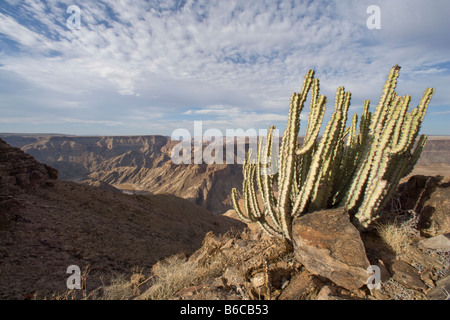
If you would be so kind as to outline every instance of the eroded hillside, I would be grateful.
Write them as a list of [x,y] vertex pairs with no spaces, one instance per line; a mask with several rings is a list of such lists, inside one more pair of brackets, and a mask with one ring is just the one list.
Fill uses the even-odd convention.
[[148,268],[160,259],[181,251],[191,253],[199,247],[206,233],[210,231],[224,233],[231,229],[240,229],[244,225],[236,220],[219,215],[214,215],[189,201],[170,195],[152,195],[148,196],[128,195],[76,183],[56,180],[57,171],[46,165],[41,164],[33,158],[20,150],[9,146],[0,139],[0,299],[22,299],[29,295],[36,295],[40,298],[66,290],[67,266],[77,265],[82,269],[89,265],[89,283],[90,289],[101,286],[101,276],[106,283],[117,274],[131,274],[133,267]]

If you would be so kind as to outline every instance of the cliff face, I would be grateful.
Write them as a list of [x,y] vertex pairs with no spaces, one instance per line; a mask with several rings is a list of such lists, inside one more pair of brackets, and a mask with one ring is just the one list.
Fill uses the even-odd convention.
[[96,172],[103,172],[113,171],[117,168],[145,168],[150,169],[159,165],[168,160],[167,147],[170,142],[168,138],[160,136],[136,137],[73,137],[52,136],[39,138],[36,142],[22,146],[22,150],[39,160],[58,169],[61,174],[61,179],[66,180],[81,180],[89,178],[89,174]]

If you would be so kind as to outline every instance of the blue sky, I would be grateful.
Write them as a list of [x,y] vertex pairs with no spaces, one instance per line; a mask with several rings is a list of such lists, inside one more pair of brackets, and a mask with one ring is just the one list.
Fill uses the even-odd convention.
[[[293,1],[256,0],[155,1],[133,0],[120,1],[56,0],[0,0],[0,132],[22,132],[61,133],[83,135],[170,135],[176,128],[185,128],[193,132],[193,121],[203,121],[203,128],[232,129],[267,129],[271,124],[284,131],[291,93],[299,90],[304,74],[313,68],[321,82],[321,93],[328,97],[326,118],[332,112],[336,87],[342,85],[353,94],[350,113],[360,113],[364,99],[371,99],[373,109],[378,101],[385,78],[391,67],[398,63],[401,67],[398,93],[413,95],[412,107],[416,106],[426,87],[435,87],[436,91],[422,127],[422,133],[450,136],[450,1],[387,0]],[[366,10],[372,4],[380,7],[381,29],[368,29],[366,22],[370,15]],[[72,14],[65,12],[70,4],[80,7],[80,29],[68,29],[66,21]],[[307,121],[302,121],[301,130],[305,130]],[[306,120],[308,109],[301,117]]]

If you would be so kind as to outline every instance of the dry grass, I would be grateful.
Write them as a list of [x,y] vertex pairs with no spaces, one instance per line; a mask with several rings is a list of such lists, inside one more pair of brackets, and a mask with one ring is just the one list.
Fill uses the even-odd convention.
[[154,289],[151,295],[148,296],[148,299],[157,300],[164,300],[169,299],[178,291],[186,287],[192,286],[197,284],[200,276],[195,264],[185,260],[187,259],[175,255],[164,260],[158,269],[157,278],[156,282],[152,286]]
[[379,235],[384,241],[397,255],[406,252],[408,248],[411,244],[414,237],[421,237],[417,227],[419,215],[416,210],[422,196],[423,191],[416,203],[414,209],[410,210],[406,210],[401,207],[401,203],[399,198],[393,197],[390,202],[391,204],[391,208],[383,213],[382,218],[377,222],[374,225]]
[[146,294],[145,299],[158,300],[162,300],[173,299],[177,293],[187,288],[201,285],[208,286],[216,281],[222,276],[229,267],[238,268],[244,264],[242,256],[233,249],[234,254],[224,252],[222,246],[228,243],[232,243],[237,239],[238,233],[233,230],[224,235],[216,237],[213,241],[203,246],[198,256],[188,259],[182,254],[178,254],[165,259],[157,263],[152,269],[154,276],[154,280],[150,289]]
[[130,281],[123,276],[119,276],[111,281],[111,283],[109,286],[105,286],[104,285],[102,295],[97,299],[102,300],[127,300],[134,295],[135,291]]
[[[44,297],[44,300],[50,299],[51,300],[86,300],[90,297],[89,296],[87,289],[87,278],[90,271],[90,265],[86,263],[83,270],[81,270],[80,279],[81,289],[67,289],[64,293],[60,294],[57,293],[53,294],[48,298],[49,297]],[[36,295],[32,298],[36,299],[38,295]]]
[[[138,291],[136,289],[137,285],[133,283],[122,274],[114,277],[108,285],[105,285],[101,276],[102,286],[90,291],[87,290],[87,277],[89,272],[90,266],[86,265],[84,269],[81,273],[81,289],[68,289],[63,293],[57,293],[53,294],[49,297],[45,297],[44,299],[55,300],[127,300],[135,297]],[[143,280],[146,277],[142,274],[142,270],[140,271],[135,268],[133,274],[141,276]],[[38,297],[34,297],[35,300]]]
[[[239,264],[239,257],[235,257],[231,258],[224,255],[218,247],[208,255],[206,260],[199,265],[198,261],[189,261],[183,253],[176,254],[158,262],[152,269],[152,276],[146,277],[142,274],[142,270],[134,270],[132,275],[140,275],[141,279],[138,284],[134,283],[122,274],[113,279],[106,285],[102,282],[102,286],[90,292],[86,292],[86,283],[89,266],[82,271],[81,280],[82,290],[68,290],[61,294],[55,294],[48,298],[53,300],[127,300],[135,298],[146,291],[140,285],[145,283],[151,288],[144,294],[145,299],[156,300],[166,300],[173,299],[179,291],[183,289],[211,282],[223,274],[228,266]],[[230,234],[222,236],[225,239],[229,239]]]
[[384,224],[377,224],[376,228],[380,236],[384,241],[397,255],[405,252],[410,245],[411,241],[408,230],[395,222],[391,222]]
[[155,300],[163,300],[172,299],[176,293],[183,289],[212,281],[217,277],[223,274],[230,262],[227,258],[219,251],[212,254],[210,258],[211,263],[204,266],[201,266],[196,262],[188,260],[184,257],[180,257],[180,255],[175,255],[165,259],[162,263],[160,263],[156,271],[156,279],[152,287],[153,289],[150,295],[145,298]]

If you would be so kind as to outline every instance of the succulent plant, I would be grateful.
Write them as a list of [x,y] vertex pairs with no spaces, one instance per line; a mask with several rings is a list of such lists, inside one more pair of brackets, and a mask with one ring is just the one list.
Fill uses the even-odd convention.
[[[240,219],[247,223],[255,222],[269,234],[291,240],[292,224],[293,219],[309,212],[322,209],[343,206],[351,215],[355,224],[361,228],[366,228],[379,214],[385,203],[389,200],[402,178],[410,173],[419,158],[427,139],[424,134],[417,140],[419,131],[434,90],[428,87],[417,107],[408,112],[412,96],[399,96],[395,91],[400,68],[397,64],[391,70],[387,78],[380,101],[374,112],[370,112],[370,101],[365,101],[358,128],[358,115],[353,115],[350,127],[346,126],[351,97],[351,93],[345,91],[344,87],[339,87],[336,93],[334,111],[319,141],[318,137],[325,111],[326,97],[319,94],[319,80],[315,78],[313,69],[307,72],[300,93],[292,93],[288,122],[282,140],[278,159],[272,155],[274,125],[270,128],[267,138],[261,137],[257,152],[256,161],[251,161],[253,150],[249,150],[248,158],[243,166],[243,209],[239,206],[237,189],[232,190],[233,205]],[[303,144],[299,145],[300,114],[311,91],[309,118]],[[278,162],[278,173],[267,174],[268,158]]]

